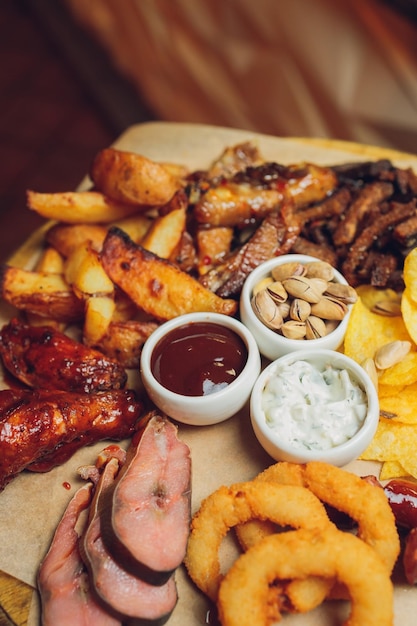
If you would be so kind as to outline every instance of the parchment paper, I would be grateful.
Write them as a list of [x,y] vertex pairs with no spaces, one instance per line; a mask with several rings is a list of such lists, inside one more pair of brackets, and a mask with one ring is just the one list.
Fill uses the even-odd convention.
[[[388,157],[402,167],[417,167],[417,157],[391,151],[342,142],[305,139],[280,139],[232,129],[186,124],[150,123],[129,128],[116,143],[119,148],[136,151],[154,159],[185,164],[191,169],[205,167],[227,146],[243,140],[255,139],[265,157],[283,163],[310,161],[322,164]],[[0,569],[35,587],[38,566],[49,545],[53,533],[67,503],[81,483],[77,478],[76,469],[82,464],[94,462],[98,453],[106,444],[101,443],[79,451],[70,461],[46,474],[22,473],[0,493]],[[225,423],[207,427],[191,427],[179,424],[179,436],[191,447],[192,461],[192,505],[194,512],[202,499],[220,485],[250,479],[273,462],[260,447],[252,432],[247,407]],[[211,607],[189,580],[181,567],[176,575],[179,592],[179,602],[169,622],[169,626],[198,626],[206,623],[206,613]],[[284,623],[295,626],[333,626],[346,611],[346,605],[330,603],[309,614],[285,617]],[[395,599],[395,626],[414,626],[417,612],[417,589],[396,584]],[[42,239],[42,231],[38,231],[11,259],[11,263],[31,267]],[[378,465],[367,462],[355,462],[346,468],[358,474],[378,473]],[[34,592],[33,605],[27,625],[34,626],[39,623],[38,595]],[[234,543],[229,539],[222,558],[231,560],[234,554]],[[7,321],[13,311],[4,305],[0,309],[0,323]],[[137,374],[131,373],[130,385],[139,384]],[[70,482],[70,490],[64,486]]]

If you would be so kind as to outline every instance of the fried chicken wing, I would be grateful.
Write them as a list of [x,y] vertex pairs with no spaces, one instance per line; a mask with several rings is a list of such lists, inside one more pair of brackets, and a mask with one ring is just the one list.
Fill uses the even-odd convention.
[[130,437],[139,426],[144,407],[142,400],[131,390],[115,390],[91,394],[49,390],[17,390],[5,389],[0,392],[0,491],[15,476],[26,468],[41,470],[40,464],[44,464],[43,471],[47,471],[81,447],[105,439],[121,440]]
[[29,326],[14,318],[0,330],[0,355],[6,369],[18,379],[30,387],[89,393],[122,388],[126,385],[127,375],[123,366],[114,359],[107,357],[97,350],[88,347],[72,339],[62,332],[48,326]]

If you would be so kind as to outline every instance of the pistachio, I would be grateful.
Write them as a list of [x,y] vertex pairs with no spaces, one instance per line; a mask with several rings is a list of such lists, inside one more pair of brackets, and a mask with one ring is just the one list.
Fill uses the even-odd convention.
[[304,264],[294,261],[295,262],[290,262],[279,265],[271,271],[273,279],[277,281],[281,281],[292,276],[303,276],[306,272],[306,267]]
[[327,334],[327,331],[325,323],[322,319],[314,315],[310,315],[305,321],[306,325],[306,339],[315,339],[323,337]]
[[253,290],[253,295],[266,288],[269,284],[273,283],[273,280],[271,276],[268,276],[259,281],[254,287]]
[[375,387],[377,391],[379,382],[378,379],[378,375],[376,367],[375,362],[372,358],[366,358],[361,364],[362,367],[369,376]]
[[376,302],[372,308],[372,312],[385,316],[390,317],[395,317],[401,315],[401,305],[399,301],[391,300],[387,299],[385,300],[381,300]]
[[306,267],[306,277],[315,277],[323,279],[329,283],[334,277],[334,269],[329,263],[322,261],[314,261],[309,263]]
[[274,281],[267,286],[267,290],[272,299],[277,303],[285,302],[288,298],[288,294],[283,285],[281,281]]
[[269,328],[273,330],[277,330],[281,327],[283,320],[281,313],[268,293],[266,289],[258,292],[252,299],[252,308],[259,319]]
[[324,296],[329,296],[333,298],[336,298],[347,304],[352,304],[356,302],[358,298],[357,293],[355,289],[349,285],[338,283],[330,282],[327,286],[324,292]]
[[409,352],[411,348],[411,343],[408,341],[403,341],[397,340],[395,341],[389,342],[380,347],[375,353],[374,358],[375,364],[378,369],[383,370],[388,368],[402,361]]
[[285,289],[291,296],[305,300],[311,303],[315,303],[319,301],[323,292],[316,288],[313,282],[314,279],[309,279],[302,276],[293,276],[282,281]]
[[290,339],[295,339],[299,340],[304,338],[306,334],[306,326],[305,322],[301,322],[293,320],[289,320],[282,325],[280,330],[283,336]]
[[340,300],[324,296],[316,303],[312,304],[311,309],[312,314],[327,320],[342,320],[348,311],[348,308],[346,304]]
[[284,320],[289,317],[290,313],[290,301],[288,300],[284,302],[282,302],[277,304],[277,307]]
[[294,298],[291,303],[289,312],[289,316],[294,320],[299,321],[305,321],[311,313],[311,305],[306,301],[298,298]]

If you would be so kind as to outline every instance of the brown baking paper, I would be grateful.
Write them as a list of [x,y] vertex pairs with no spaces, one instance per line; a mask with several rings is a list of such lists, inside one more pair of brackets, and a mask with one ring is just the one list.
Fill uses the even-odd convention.
[[[265,158],[284,163],[307,161],[323,164],[381,158],[390,158],[399,166],[417,168],[417,157],[382,149],[341,142],[323,140],[275,138],[239,130],[197,125],[166,123],[149,123],[129,128],[116,143],[119,148],[138,152],[157,160],[184,164],[191,169],[204,168],[228,146],[249,139],[257,142]],[[80,465],[94,463],[98,452],[107,445],[103,442],[79,451],[70,461],[46,474],[32,474],[24,471],[0,493],[0,569],[36,588],[36,577],[39,564],[47,550],[56,526],[68,502],[81,482],[77,477],[77,469]],[[261,448],[253,435],[247,406],[237,415],[223,423],[206,427],[192,427],[179,424],[179,437],[190,446],[192,458],[192,511],[197,509],[201,499],[221,485],[250,479],[273,462]],[[201,594],[193,585],[181,567],[176,574],[179,596],[178,604],[168,623],[169,626],[200,626],[208,622],[205,614],[212,609]],[[295,626],[332,626],[345,616],[348,608],[345,603],[327,603],[309,614],[286,616],[283,623]],[[414,626],[417,609],[417,589],[396,583],[395,592],[395,626]],[[43,233],[42,228],[11,258],[11,263],[31,268],[39,251]],[[356,461],[346,468],[358,474],[378,474],[378,464]],[[35,591],[27,625],[32,626],[39,624],[39,602]],[[229,537],[222,554],[225,563],[232,560],[235,554],[233,540]],[[12,313],[11,309],[3,305],[0,309],[0,323],[7,322]],[[139,385],[138,374],[131,373],[131,386]]]

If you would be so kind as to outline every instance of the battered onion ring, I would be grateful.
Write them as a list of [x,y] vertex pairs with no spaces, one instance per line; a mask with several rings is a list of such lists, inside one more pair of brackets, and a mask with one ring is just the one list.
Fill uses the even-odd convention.
[[269,622],[267,604],[270,584],[277,579],[294,579],[310,576],[322,576],[328,578],[337,578],[348,588],[351,601],[351,610],[349,618],[344,622],[344,626],[393,626],[393,586],[387,569],[373,549],[355,536],[330,527],[324,529],[305,529],[270,535],[241,555],[231,567],[221,583],[218,596],[218,605],[219,615],[222,626],[266,626]]
[[[320,500],[352,517],[358,523],[358,537],[375,549],[391,574],[400,550],[399,538],[395,523],[395,519],[383,490],[377,489],[359,477],[340,468],[321,462],[311,462],[304,465],[280,462],[269,467],[255,478],[254,482],[270,481],[275,483],[308,487]],[[318,605],[327,597],[346,599],[346,590],[342,585],[332,586],[329,581],[318,578],[290,581],[283,591],[283,597],[287,597],[289,603],[293,611],[306,612]],[[236,527],[236,533],[240,544],[245,551],[263,538],[275,532],[276,528],[270,521],[252,520]]]
[[[254,483],[267,481],[288,485],[304,485],[323,502],[350,516],[358,525],[358,537],[375,549],[391,575],[400,550],[400,543],[393,513],[383,490],[376,488],[356,475],[335,466],[318,461],[300,465],[282,462],[272,465],[254,479]],[[274,530],[271,524],[266,525],[260,521],[253,521],[235,528],[239,541],[244,549],[248,548],[261,538],[269,534]]]
[[291,526],[295,528],[333,528],[324,506],[309,490],[304,487],[281,485],[268,482],[251,482],[235,484],[230,487],[222,486],[203,501],[199,510],[193,517],[185,561],[189,575],[199,589],[215,602],[222,577],[220,569],[219,551],[222,540],[230,529],[238,524],[254,518],[262,520],[268,519],[281,526]]

